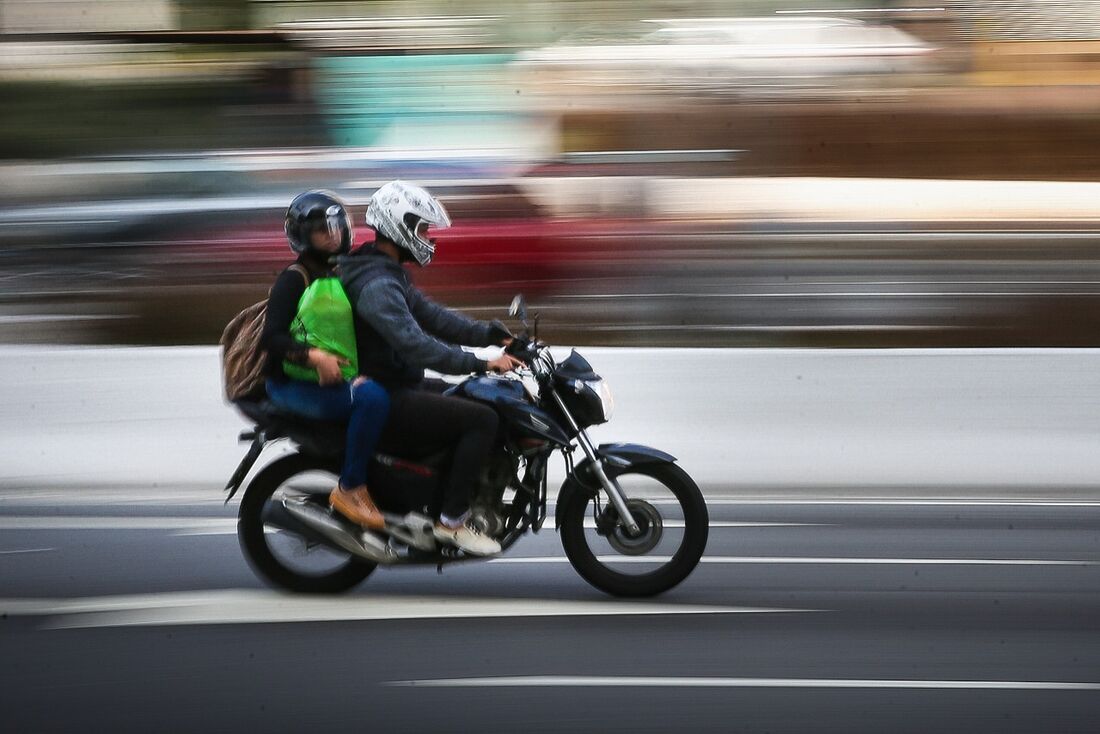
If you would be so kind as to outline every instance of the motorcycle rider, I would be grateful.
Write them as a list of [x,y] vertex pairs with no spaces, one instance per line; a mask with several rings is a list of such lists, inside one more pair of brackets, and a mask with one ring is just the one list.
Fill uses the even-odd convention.
[[[302,193],[292,201],[286,213],[285,232],[291,248],[299,257],[276,278],[269,297],[261,343],[268,355],[265,370],[268,399],[280,410],[312,419],[348,423],[345,457],[339,483],[329,496],[332,507],[349,519],[363,526],[379,529],[384,526],[384,519],[371,498],[367,485],[367,467],[386,419],[389,407],[389,396],[380,384],[363,377],[346,380],[341,369],[342,360],[335,355],[298,340],[289,332],[307,285],[301,269],[308,273],[310,283],[334,275],[330,262],[332,256],[349,253],[353,235],[350,215],[345,205],[332,192],[316,190]],[[285,373],[284,362],[316,369],[318,382],[296,379]]]
[[422,187],[394,180],[379,188],[370,199],[365,221],[376,233],[375,241],[338,260],[337,272],[354,309],[359,370],[384,386],[391,398],[390,413],[380,441],[383,451],[415,444],[424,449],[455,448],[446,483],[441,513],[433,531],[437,540],[475,555],[489,555],[500,551],[500,544],[468,523],[470,501],[498,430],[497,414],[487,406],[457,397],[445,396],[423,378],[426,367],[447,375],[491,371],[502,373],[519,367],[521,363],[507,353],[486,362],[458,346],[505,346],[512,340],[509,331],[498,323],[478,322],[429,300],[413,284],[403,263],[416,262],[421,268],[429,264],[435,251],[435,241],[429,237],[429,227],[446,228],[452,224],[443,205]]

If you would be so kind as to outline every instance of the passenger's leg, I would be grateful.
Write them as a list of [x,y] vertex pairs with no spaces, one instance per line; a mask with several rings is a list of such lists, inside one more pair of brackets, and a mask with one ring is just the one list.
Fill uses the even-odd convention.
[[266,386],[269,399],[280,410],[309,419],[327,421],[344,421],[348,419],[352,406],[352,393],[350,383],[325,386],[301,380],[292,379],[283,381],[268,380]]
[[354,388],[347,382],[338,385],[324,386],[301,380],[267,381],[269,400],[280,409],[309,419],[348,422],[344,465],[340,481],[329,495],[330,503],[335,510],[348,519],[362,526],[378,529],[384,528],[384,518],[373,501],[366,484],[366,469],[387,414],[388,398],[384,389],[371,381]]
[[365,527],[381,530],[385,525],[384,517],[374,502],[367,485],[367,474],[369,463],[375,452],[377,442],[389,412],[389,395],[379,384],[368,380],[351,388],[352,402],[348,423],[344,462],[340,482],[330,495],[330,503],[334,509],[349,519]]
[[376,450],[379,438],[385,425],[390,409],[390,398],[385,389],[376,382],[367,380],[352,389],[352,406],[348,426],[345,460],[341,477],[341,485],[346,488],[353,488],[366,485],[368,465]]

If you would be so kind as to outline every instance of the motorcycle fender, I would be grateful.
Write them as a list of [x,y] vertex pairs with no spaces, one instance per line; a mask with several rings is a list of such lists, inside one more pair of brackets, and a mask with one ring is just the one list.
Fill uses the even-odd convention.
[[[637,444],[602,444],[597,449],[597,455],[603,459],[605,473],[612,478],[635,466],[650,463],[675,463],[676,457],[657,449]],[[598,491],[600,481],[591,473],[591,461],[586,459],[575,466],[574,472],[568,476],[559,491],[555,509],[555,529],[561,529],[561,508],[567,506],[573,495],[579,492],[591,497]]]
[[224,505],[228,503],[238,491],[245,478],[260,455],[266,443],[266,437],[263,431],[253,431],[241,433],[241,440],[247,440],[251,438],[252,442],[248,451],[227,483],[225,489],[228,493]]

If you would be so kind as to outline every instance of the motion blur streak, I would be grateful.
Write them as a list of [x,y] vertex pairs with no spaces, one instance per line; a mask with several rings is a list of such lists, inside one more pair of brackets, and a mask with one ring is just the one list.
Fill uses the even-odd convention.
[[7,1],[0,16],[0,87],[7,99],[0,143],[0,342],[175,344],[213,343],[231,314],[261,297],[287,259],[280,215],[293,194],[317,185],[335,189],[352,203],[357,223],[371,191],[394,176],[425,183],[442,196],[455,221],[420,284],[449,304],[480,314],[523,290],[540,313],[545,335],[558,342],[649,345],[792,346],[1096,345],[1100,303],[1095,171],[1100,167],[1100,10],[1091,2],[858,2],[773,0],[658,2],[481,2],[461,13],[419,0],[402,3],[163,0],[107,3]]
[[[774,734],[1095,733],[1100,715],[1100,499],[1100,369],[1100,1],[1069,0],[0,0],[0,614],[0,686],[11,731],[279,731],[770,732]],[[705,492],[713,525],[702,564],[682,586],[644,606],[596,597],[565,564],[552,519],[522,552],[477,565],[376,575],[343,599],[286,597],[261,590],[237,549],[235,509],[219,491],[241,458],[241,419],[222,402],[216,342],[231,316],[264,297],[292,256],[282,229],[287,204],[305,189],[329,188],[350,204],[358,243],[370,242],[363,211],[373,191],[395,177],[425,186],[442,199],[455,225],[439,234],[435,261],[413,277],[432,297],[480,319],[500,318],[520,291],[545,341],[594,351],[615,396],[617,420],[592,432],[595,441],[633,441],[670,450]],[[551,494],[564,473],[551,464]]]

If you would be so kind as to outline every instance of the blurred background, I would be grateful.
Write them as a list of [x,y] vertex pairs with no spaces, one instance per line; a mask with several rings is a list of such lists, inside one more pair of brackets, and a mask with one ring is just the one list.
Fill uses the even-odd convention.
[[334,189],[352,205],[362,242],[364,205],[375,188],[392,177],[413,180],[440,194],[457,224],[441,235],[438,259],[415,278],[432,296],[482,318],[502,316],[513,293],[525,292],[548,340],[574,344],[752,346],[1100,346],[1100,183],[1100,3],[1088,1],[579,0],[374,0],[0,0],[0,343],[214,344],[232,314],[263,296],[291,255],[282,233],[282,214],[293,195],[314,186]]

